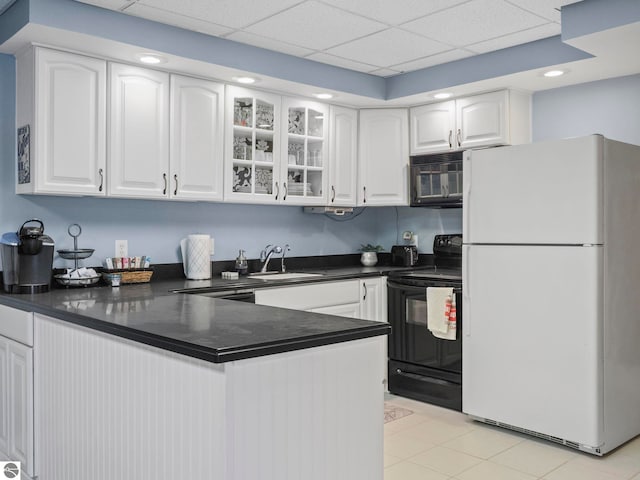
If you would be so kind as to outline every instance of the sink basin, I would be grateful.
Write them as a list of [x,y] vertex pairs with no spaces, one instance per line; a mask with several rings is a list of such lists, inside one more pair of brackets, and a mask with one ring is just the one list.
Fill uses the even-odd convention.
[[315,277],[322,276],[322,274],[314,273],[290,272],[292,273],[276,273],[250,274],[249,278],[255,279],[272,280],[281,280],[301,278]]

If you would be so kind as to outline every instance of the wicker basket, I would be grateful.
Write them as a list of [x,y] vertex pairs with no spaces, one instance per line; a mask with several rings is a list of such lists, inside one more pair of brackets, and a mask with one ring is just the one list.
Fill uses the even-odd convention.
[[141,270],[135,269],[137,270],[105,270],[104,273],[109,274],[116,274],[116,273],[121,275],[121,284],[144,283],[149,283],[154,271],[150,269],[145,269]]

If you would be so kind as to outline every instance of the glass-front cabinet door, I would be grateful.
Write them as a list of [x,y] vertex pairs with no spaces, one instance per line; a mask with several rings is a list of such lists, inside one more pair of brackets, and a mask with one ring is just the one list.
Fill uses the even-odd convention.
[[283,119],[282,140],[283,150],[281,183],[284,187],[282,202],[294,204],[326,204],[326,189],[328,178],[327,174],[328,130],[329,109],[327,105],[288,98],[283,98]]
[[284,190],[279,179],[280,173],[279,164],[280,160],[279,137],[281,102],[281,96],[229,86],[226,95],[226,122],[227,126],[225,152],[225,199],[238,202],[263,203],[278,203],[283,197]]

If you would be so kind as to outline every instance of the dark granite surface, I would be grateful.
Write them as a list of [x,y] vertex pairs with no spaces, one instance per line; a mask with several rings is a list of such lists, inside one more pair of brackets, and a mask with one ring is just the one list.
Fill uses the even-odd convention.
[[0,304],[38,313],[143,343],[216,363],[255,357],[387,334],[390,327],[384,323],[263,306],[233,301],[171,292],[189,290],[218,291],[302,284],[383,275],[395,270],[407,270],[403,267],[353,267],[305,270],[310,273],[323,273],[321,277],[286,280],[271,279],[265,280],[243,277],[239,280],[223,280],[219,278],[203,281],[190,281],[185,278],[122,286],[115,289],[108,286],[74,289],[55,289],[47,293],[26,295],[0,294]]

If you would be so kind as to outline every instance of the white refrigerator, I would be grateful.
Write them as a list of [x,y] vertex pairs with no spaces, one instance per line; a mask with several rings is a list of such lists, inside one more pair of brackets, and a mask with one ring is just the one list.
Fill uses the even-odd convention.
[[474,419],[540,437],[600,456],[640,433],[640,148],[594,135],[588,137],[464,152],[463,235],[463,411]]

